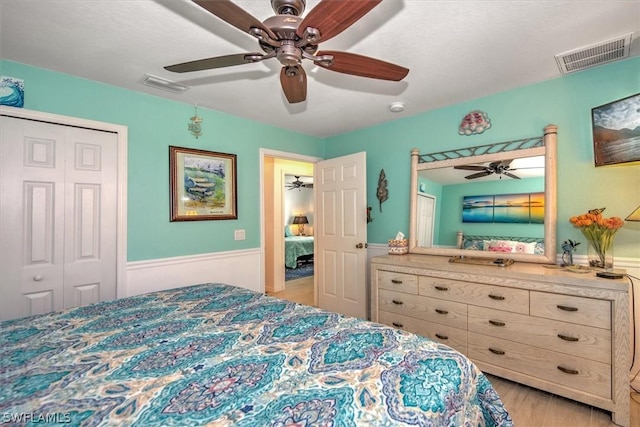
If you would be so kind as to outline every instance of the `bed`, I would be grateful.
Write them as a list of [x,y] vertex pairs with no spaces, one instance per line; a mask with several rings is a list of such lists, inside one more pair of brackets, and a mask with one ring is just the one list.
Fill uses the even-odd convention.
[[314,251],[314,236],[291,236],[289,237],[285,237],[285,266],[288,268],[297,268],[299,259],[300,260],[312,258]]
[[391,425],[512,426],[512,421],[490,382],[466,357],[448,347],[407,332],[278,299],[226,284],[215,283],[198,285],[120,299],[34,317],[0,323],[0,414],[8,425],[49,422],[91,426],[121,425],[132,426],[184,426],[201,425],[224,426],[386,426]]
[[506,253],[518,253],[544,255],[544,239],[532,237],[515,237],[493,236],[484,236],[464,235],[463,238],[462,248],[467,250],[486,251]]

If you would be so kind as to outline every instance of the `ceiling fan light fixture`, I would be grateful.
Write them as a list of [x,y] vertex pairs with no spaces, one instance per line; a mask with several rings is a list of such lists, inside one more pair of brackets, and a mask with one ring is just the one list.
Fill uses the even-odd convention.
[[389,105],[389,111],[393,113],[397,113],[402,112],[405,110],[405,105],[403,102],[397,101],[398,102],[394,102]]

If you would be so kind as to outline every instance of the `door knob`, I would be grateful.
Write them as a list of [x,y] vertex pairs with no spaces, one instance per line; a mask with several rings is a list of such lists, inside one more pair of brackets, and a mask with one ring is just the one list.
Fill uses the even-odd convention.
[[37,282],[41,281],[43,280],[43,276],[41,275],[37,275],[33,277],[33,280]]
[[360,249],[364,248],[368,248],[368,243],[358,243],[357,245],[356,243],[356,248]]

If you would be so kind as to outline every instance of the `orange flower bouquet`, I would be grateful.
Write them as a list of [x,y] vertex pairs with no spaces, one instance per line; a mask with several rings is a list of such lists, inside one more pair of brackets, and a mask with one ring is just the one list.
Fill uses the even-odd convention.
[[605,208],[589,210],[588,213],[576,216],[570,218],[570,222],[581,231],[586,238],[590,246],[598,257],[589,261],[590,266],[608,269],[613,269],[613,239],[618,229],[624,225],[624,221],[618,217],[605,218],[601,215]]

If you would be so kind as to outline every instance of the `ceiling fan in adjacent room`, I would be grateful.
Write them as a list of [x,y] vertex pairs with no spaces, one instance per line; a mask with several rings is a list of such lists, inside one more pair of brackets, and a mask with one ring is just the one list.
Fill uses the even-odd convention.
[[466,179],[475,179],[495,174],[500,176],[500,180],[503,175],[515,179],[520,179],[520,177],[511,172],[523,169],[539,169],[539,167],[525,168],[511,168],[510,166],[514,159],[510,160],[505,160],[492,162],[485,166],[483,165],[468,165],[454,166],[454,169],[462,170],[477,171],[478,172],[465,176]]
[[325,69],[351,75],[385,80],[400,81],[408,74],[409,69],[381,60],[348,52],[334,51],[318,51],[318,44],[333,38],[352,25],[379,4],[383,0],[322,0],[303,18],[301,17],[306,5],[306,0],[271,0],[272,7],[276,15],[261,22],[230,0],[192,0],[197,4],[209,12],[233,26],[257,38],[262,52],[241,53],[203,59],[167,66],[166,70],[179,73],[198,71],[258,62],[275,57],[282,65],[280,80],[283,91],[289,103],[297,103],[306,100],[307,87],[306,74],[301,61],[306,59]]
[[288,190],[294,189],[309,188],[313,188],[313,183],[301,181],[299,176],[294,176],[296,179],[290,183],[285,184],[285,188],[290,189]]

